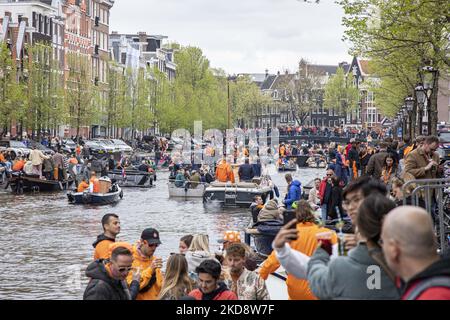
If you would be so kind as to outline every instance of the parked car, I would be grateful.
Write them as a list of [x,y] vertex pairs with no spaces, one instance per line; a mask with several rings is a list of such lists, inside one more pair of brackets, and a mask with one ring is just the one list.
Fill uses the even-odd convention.
[[3,140],[1,141],[0,142],[0,151],[6,150],[7,151],[12,151],[12,155],[14,158],[18,156],[27,157],[31,151],[23,142],[14,140]]
[[31,148],[35,147],[42,152],[47,155],[53,155],[55,152],[51,149],[45,146],[38,142],[34,141],[30,141],[30,146]]
[[450,131],[445,131],[447,132],[442,131],[439,133],[440,145],[438,151],[438,152],[443,159],[446,160],[450,160]]
[[134,152],[133,151],[133,149],[123,141],[119,139],[111,139],[112,144],[114,145],[119,152],[130,153]]
[[104,147],[104,146],[99,143],[96,141],[90,140],[88,140],[84,142],[83,148],[89,148],[89,151],[91,155],[103,155],[108,153]]
[[77,145],[72,139],[62,139],[62,150],[68,152],[68,153],[72,153],[76,151],[75,150]]
[[105,152],[111,154],[118,151],[115,146],[110,140],[106,139],[93,139],[93,141],[94,141],[104,148]]

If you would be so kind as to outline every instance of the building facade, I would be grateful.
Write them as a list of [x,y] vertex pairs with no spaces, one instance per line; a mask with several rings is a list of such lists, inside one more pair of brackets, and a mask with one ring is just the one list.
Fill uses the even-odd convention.
[[378,128],[382,126],[385,118],[382,113],[376,105],[375,96],[373,92],[369,88],[367,81],[370,79],[377,80],[370,71],[369,62],[368,60],[361,59],[357,57],[354,57],[347,74],[347,79],[352,80],[352,85],[358,88],[360,94],[359,105],[356,111],[347,114],[346,122],[349,124],[361,126],[368,129]]
[[[10,50],[17,69],[17,80],[25,80],[28,78],[29,66],[32,58],[26,46],[42,43],[51,47],[53,58],[59,62],[59,70],[63,75],[64,63],[64,45],[65,23],[64,14],[62,8],[62,2],[58,0],[21,0],[0,0],[0,42],[5,42]],[[9,133],[13,136],[19,134],[16,123],[12,122]]]
[[[253,76],[254,81],[261,89],[262,93],[272,98],[273,103],[269,105],[260,107],[254,123],[254,127],[263,128],[306,125],[323,127],[332,126],[338,126],[345,123],[345,115],[340,112],[336,109],[328,109],[324,108],[324,87],[330,77],[336,73],[338,66],[307,64],[303,61],[301,61],[298,72],[294,74],[288,72],[282,73],[279,72],[275,75],[266,73],[263,81],[261,81],[261,73]],[[298,112],[295,107],[297,96],[293,98],[287,91],[291,88],[298,86],[299,77],[312,77],[313,73],[315,78],[315,84],[313,89],[314,95],[310,108]],[[345,71],[348,65],[345,62],[342,66]]]
[[176,65],[174,59],[174,52],[172,49],[164,48],[164,41],[168,37],[161,35],[149,35],[145,32],[140,32],[136,34],[120,34],[117,32],[112,32],[110,36],[110,45],[113,58],[118,64],[124,67],[130,67],[134,68],[138,67],[143,68],[149,67],[152,68],[156,67],[159,71],[164,73],[170,81],[176,77]]

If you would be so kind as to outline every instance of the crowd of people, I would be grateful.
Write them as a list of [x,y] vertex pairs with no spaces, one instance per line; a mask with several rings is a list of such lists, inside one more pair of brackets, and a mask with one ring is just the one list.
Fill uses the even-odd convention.
[[156,253],[158,246],[162,244],[158,230],[151,228],[146,228],[134,245],[116,240],[121,228],[119,216],[112,214],[106,214],[102,219],[103,233],[99,235],[93,245],[94,249],[93,262],[86,268],[86,276],[90,279],[83,296],[84,300],[239,300],[268,300],[270,297],[264,281],[255,270],[257,266],[251,262],[254,254],[248,246],[241,242],[240,235],[238,231],[226,231],[221,242],[223,250],[212,252],[210,248],[209,237],[204,234],[186,235],[180,239],[178,251],[173,253],[167,258],[164,272],[162,271],[163,261]]
[[388,136],[392,136],[392,128],[374,129],[362,129],[355,126],[354,127],[348,126],[335,127],[317,126],[311,126],[307,125],[299,126],[286,126],[288,125],[278,127],[281,136],[287,136],[291,137],[300,136],[320,136],[332,138],[334,137],[341,138],[355,138],[373,140],[381,140]]

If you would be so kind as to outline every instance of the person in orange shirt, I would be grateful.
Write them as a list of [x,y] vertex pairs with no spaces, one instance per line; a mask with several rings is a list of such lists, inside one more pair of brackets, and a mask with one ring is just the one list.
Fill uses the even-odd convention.
[[25,163],[25,162],[22,157],[19,157],[17,161],[14,164],[12,168],[13,171],[17,172],[23,170]]
[[110,213],[104,215],[101,222],[104,231],[102,234],[98,235],[97,240],[93,243],[94,251],[94,260],[104,259],[108,259],[110,255],[110,245],[114,243],[118,234],[119,234],[121,229],[119,217],[115,214]]
[[[259,272],[261,277],[266,281],[270,274],[276,271],[281,265],[278,259],[278,255],[291,248],[293,250],[298,251],[307,257],[311,257],[315,251],[318,244],[317,235],[323,233],[331,233],[331,241],[333,255],[337,256],[338,247],[337,243],[337,235],[329,229],[318,226],[315,222],[315,218],[312,209],[306,200],[300,200],[296,210],[296,216],[297,220],[292,221],[282,229],[275,239],[274,244],[275,249],[263,264]],[[286,283],[290,300],[318,300],[312,292],[306,279],[306,271],[303,279],[297,278],[288,272]],[[288,227],[293,227],[296,223],[296,230]],[[289,244],[286,243],[291,240]]]
[[226,159],[222,159],[221,163],[217,166],[216,173],[216,179],[221,182],[226,182],[230,181],[235,184],[235,179],[233,171],[231,167],[227,162]]
[[[161,271],[162,265],[162,259],[155,257],[154,254],[157,248],[161,243],[159,236],[159,232],[155,229],[151,228],[147,228],[141,233],[141,238],[133,248],[133,256],[134,260],[132,265],[135,270],[140,270],[141,272],[139,291],[136,297],[136,300],[157,300],[161,291],[163,280],[163,275]],[[131,285],[133,280],[133,275],[129,273],[127,280],[128,284]]]
[[87,183],[85,179],[83,179],[78,186],[77,191],[78,192],[83,192],[87,189],[89,188],[89,184]]
[[91,177],[89,181],[90,182],[89,185],[93,184],[92,185],[92,192],[94,193],[98,193],[99,191],[99,181],[96,175],[96,172],[94,171],[91,172]]

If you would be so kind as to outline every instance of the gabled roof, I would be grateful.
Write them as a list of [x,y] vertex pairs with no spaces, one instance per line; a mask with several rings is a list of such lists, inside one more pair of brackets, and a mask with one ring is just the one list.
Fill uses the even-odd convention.
[[358,59],[359,64],[361,72],[363,76],[368,76],[372,73],[371,72],[369,64],[369,60],[362,60]]
[[309,68],[320,71],[325,73],[329,73],[327,74],[330,75],[336,74],[338,67],[337,65],[308,65]]
[[283,87],[281,88],[285,88],[286,87],[282,84],[287,84],[294,80],[296,75],[294,74],[281,74],[277,76],[272,86],[273,88],[277,89]]
[[269,75],[263,82],[261,85],[261,90],[270,90],[272,87],[277,77],[277,75]]

